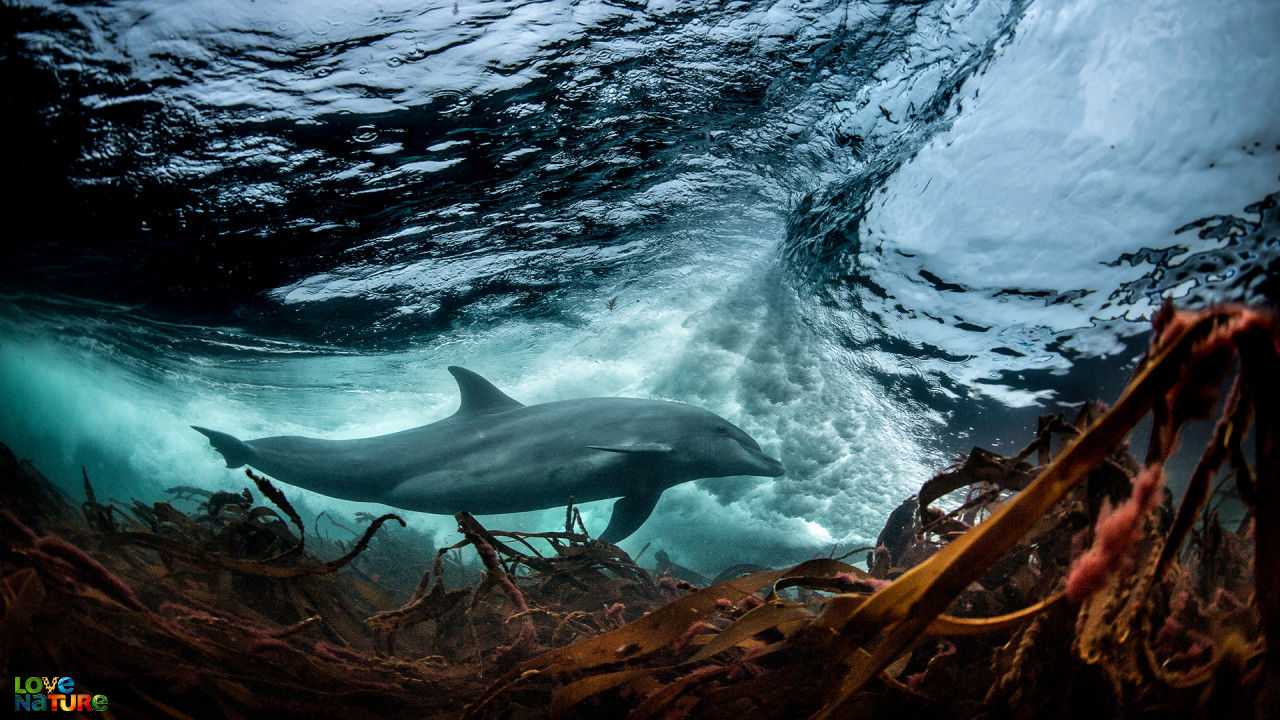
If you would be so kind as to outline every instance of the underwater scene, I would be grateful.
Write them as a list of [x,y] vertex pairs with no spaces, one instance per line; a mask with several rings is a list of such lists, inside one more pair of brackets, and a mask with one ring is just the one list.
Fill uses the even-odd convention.
[[25,0],[0,4],[0,79],[8,175],[0,301],[0,663],[17,711],[63,710],[91,717],[843,718],[848,717],[1271,717],[1280,707],[1280,589],[1258,581],[1280,571],[1280,344],[1280,4],[1270,0],[982,0],[788,1]]

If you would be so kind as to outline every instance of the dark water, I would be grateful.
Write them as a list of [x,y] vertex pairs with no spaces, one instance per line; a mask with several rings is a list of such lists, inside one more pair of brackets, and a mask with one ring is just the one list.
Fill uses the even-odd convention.
[[[889,510],[953,451],[977,441],[1007,447],[1023,441],[1029,419],[1058,405],[1115,393],[1142,344],[1146,318],[1166,296],[1185,303],[1275,298],[1280,257],[1280,45],[1280,6],[1270,0],[1121,4],[1090,0],[902,2],[165,2],[6,3],[0,64],[9,183],[0,305],[0,438],[71,487],[82,465],[117,497],[147,496],[170,484],[238,485],[189,424],[215,426],[247,437],[290,433],[352,438],[423,424],[451,412],[457,397],[445,365],[467,365],[526,402],[590,395],[661,397],[705,405],[744,427],[789,468],[786,478],[704,481],[668,492],[650,522],[623,547],[653,542],[687,565],[709,568],[746,559],[782,562],[873,539]],[[513,526],[555,522],[556,510],[496,521]],[[588,507],[588,522],[602,528],[608,503]],[[449,530],[448,520],[419,515],[417,524]],[[335,503],[296,491],[314,511]]]

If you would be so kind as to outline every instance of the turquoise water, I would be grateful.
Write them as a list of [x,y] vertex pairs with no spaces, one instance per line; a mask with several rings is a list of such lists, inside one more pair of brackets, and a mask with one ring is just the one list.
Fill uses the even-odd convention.
[[[0,273],[0,438],[75,493],[82,465],[109,496],[159,499],[167,486],[243,487],[189,424],[215,427],[246,437],[292,433],[345,439],[389,432],[441,419],[457,405],[447,364],[476,369],[522,402],[600,395],[667,398],[702,405],[740,425],[789,468],[787,477],[706,480],[669,490],[647,524],[623,548],[664,547],[678,563],[709,571],[740,561],[781,563],[871,542],[889,511],[956,451],[978,442],[1007,450],[1023,441],[1036,414],[1118,390],[1158,302],[1275,298],[1278,250],[1275,194],[1280,187],[1279,6],[1271,2],[1005,2],[459,3],[191,2],[25,3],[4,8],[5,135],[14,139],[10,235],[18,240]],[[564,513],[557,509],[484,521],[524,530],[556,527]],[[291,490],[306,511],[380,511]],[[414,514],[413,525],[449,536],[451,518]],[[588,527],[601,531],[610,510],[608,501],[584,507]]]

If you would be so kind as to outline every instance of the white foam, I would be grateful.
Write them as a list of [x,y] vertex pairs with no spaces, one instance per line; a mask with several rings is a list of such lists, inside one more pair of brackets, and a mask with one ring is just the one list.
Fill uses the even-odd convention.
[[[1063,360],[1034,350],[1057,333],[1090,327],[1098,319],[1146,320],[1153,308],[1149,298],[1135,306],[1110,306],[1109,292],[1151,271],[1149,263],[1112,264],[1125,252],[1183,244],[1198,250],[1218,243],[1172,232],[1189,221],[1220,213],[1236,213],[1276,189],[1280,172],[1275,119],[1280,116],[1280,46],[1274,39],[1280,24],[1280,4],[1269,2],[1166,0],[1136,4],[1078,0],[1042,0],[1031,5],[1014,38],[985,73],[970,78],[958,96],[964,107],[949,132],[938,135],[886,183],[885,194],[874,204],[863,226],[863,258],[873,280],[909,309],[929,309],[928,315],[898,316],[892,323],[895,335],[923,339],[956,353],[990,357],[991,347],[1032,348],[1025,359],[976,360],[966,366],[932,367],[969,383],[995,369],[1065,367]],[[1006,288],[1062,293],[1083,290],[1068,301],[1051,305],[997,295]],[[916,273],[923,269],[965,290],[959,293],[923,284]],[[976,333],[951,325],[953,314],[972,324],[1001,328],[1000,335]],[[1079,346],[1106,341],[1079,339]],[[1011,405],[1018,399],[997,391]]]

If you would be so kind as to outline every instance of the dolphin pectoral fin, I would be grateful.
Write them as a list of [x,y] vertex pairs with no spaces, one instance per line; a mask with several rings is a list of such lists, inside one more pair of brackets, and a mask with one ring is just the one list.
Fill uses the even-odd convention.
[[598,538],[601,542],[616,544],[627,537],[640,527],[651,514],[661,494],[659,492],[643,495],[625,496],[616,501],[608,526]]
[[600,446],[594,445],[586,446],[589,448],[603,451],[619,453],[668,453],[673,452],[672,446],[665,443],[651,442],[653,443],[641,443],[629,445]]

